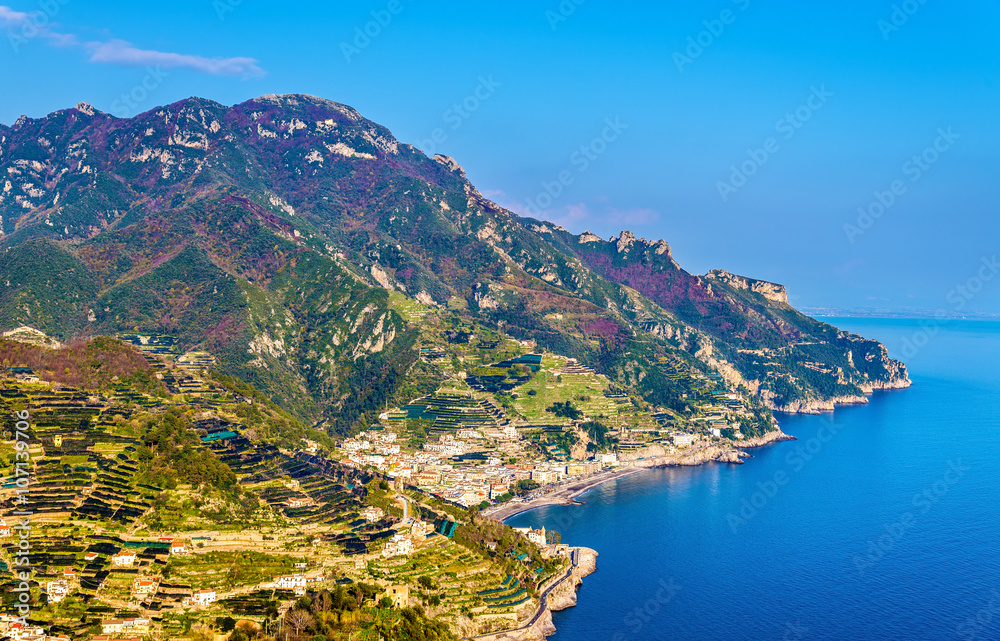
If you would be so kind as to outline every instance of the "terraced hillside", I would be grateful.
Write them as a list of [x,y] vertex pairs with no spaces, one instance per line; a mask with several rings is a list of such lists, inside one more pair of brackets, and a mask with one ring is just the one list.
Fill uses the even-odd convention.
[[[380,474],[343,465],[324,430],[305,427],[247,384],[194,367],[168,337],[128,334],[126,343],[107,338],[70,347],[26,349],[0,341],[0,353],[7,355],[0,377],[0,407],[5,435],[0,454],[9,475],[0,490],[0,506],[9,522],[17,510],[31,510],[31,622],[76,639],[98,634],[109,621],[144,621],[142,631],[173,637],[196,635],[233,616],[266,631],[295,618],[280,613],[307,598],[304,613],[333,612],[313,623],[331,639],[366,633],[381,623],[415,626],[433,638],[452,638],[452,632],[478,631],[514,625],[537,605],[536,587],[567,564],[566,559],[541,555],[537,547],[500,525],[413,489],[394,488]],[[111,362],[114,372],[151,382],[144,392],[98,375],[85,376],[80,387],[63,384],[23,364],[27,358],[42,364],[69,362],[89,372]],[[9,609],[15,604],[17,540],[7,538],[0,553],[3,605]],[[26,435],[31,464],[21,483],[15,475],[15,414],[28,411],[31,426]],[[383,549],[402,531],[417,542],[412,555],[388,556]],[[393,606],[383,602],[388,585],[404,588],[411,597]],[[403,520],[402,499],[411,502],[418,519]],[[478,403],[462,408],[478,418],[486,417]],[[457,399],[444,395],[435,409],[446,410]],[[378,508],[379,517],[365,518],[368,510]],[[485,548],[484,535],[498,544]],[[61,375],[78,376],[72,367]]]

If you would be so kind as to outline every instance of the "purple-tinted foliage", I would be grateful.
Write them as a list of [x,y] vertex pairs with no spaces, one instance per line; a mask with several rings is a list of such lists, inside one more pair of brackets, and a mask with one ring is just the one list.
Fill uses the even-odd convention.
[[599,318],[583,328],[586,333],[593,335],[599,336],[606,339],[613,339],[618,337],[621,331],[621,327],[612,320],[605,318]]

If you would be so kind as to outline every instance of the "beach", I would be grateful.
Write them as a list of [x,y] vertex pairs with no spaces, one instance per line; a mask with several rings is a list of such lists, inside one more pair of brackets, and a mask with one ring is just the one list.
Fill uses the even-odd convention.
[[576,504],[575,498],[590,490],[605,483],[629,476],[656,467],[701,465],[713,461],[738,464],[751,456],[742,450],[766,446],[779,441],[794,439],[779,429],[768,433],[761,437],[746,440],[735,447],[721,447],[713,445],[679,452],[663,456],[647,458],[628,462],[625,466],[601,472],[581,478],[576,478],[545,486],[532,493],[539,496],[526,501],[514,499],[504,504],[483,511],[483,515],[500,521],[504,521],[518,514],[547,505],[569,505]]
[[604,483],[631,475],[643,471],[647,467],[627,467],[601,472],[582,478],[577,478],[548,486],[540,490],[545,495],[526,501],[512,500],[498,507],[485,510],[483,514],[499,521],[503,521],[515,515],[529,510],[548,505],[570,505],[575,503],[574,499],[585,492]]

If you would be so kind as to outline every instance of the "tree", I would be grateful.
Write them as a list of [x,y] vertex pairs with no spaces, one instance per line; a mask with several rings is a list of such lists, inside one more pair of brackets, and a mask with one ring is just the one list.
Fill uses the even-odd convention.
[[571,420],[578,420],[583,416],[583,412],[573,406],[571,401],[560,402],[552,403],[554,404],[545,410],[556,415],[556,416],[568,418]]
[[314,620],[312,616],[308,611],[297,609],[290,609],[285,616],[285,624],[292,629],[293,633],[298,636],[313,624]]
[[550,530],[546,532],[546,542],[549,544],[561,544],[561,535],[558,531]]
[[236,625],[236,621],[234,618],[226,616],[228,617],[217,617],[215,620],[215,624],[219,627],[222,632],[229,632],[235,629]]
[[331,603],[332,599],[330,593],[325,590],[315,596],[311,605],[311,611],[316,614],[329,611],[331,608]]
[[516,490],[518,494],[524,494],[532,491],[539,488],[540,484],[536,481],[529,479],[523,479],[525,480],[518,481],[516,485]]
[[194,641],[214,641],[215,636],[209,628],[202,624],[197,624],[192,627],[188,638]]

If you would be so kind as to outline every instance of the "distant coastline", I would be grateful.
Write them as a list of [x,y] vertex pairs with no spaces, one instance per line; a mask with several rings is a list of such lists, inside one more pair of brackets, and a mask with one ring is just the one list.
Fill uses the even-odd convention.
[[924,319],[981,321],[1000,320],[1000,314],[984,312],[967,312],[963,313],[944,309],[912,309],[906,308],[897,310],[877,308],[847,308],[825,307],[803,307],[798,309],[806,315],[816,318],[860,318],[883,319],[911,319],[920,320]]

